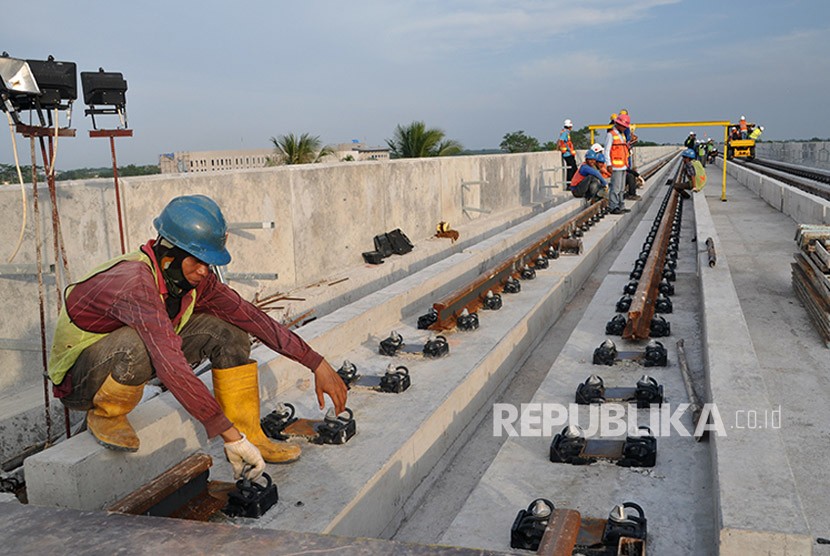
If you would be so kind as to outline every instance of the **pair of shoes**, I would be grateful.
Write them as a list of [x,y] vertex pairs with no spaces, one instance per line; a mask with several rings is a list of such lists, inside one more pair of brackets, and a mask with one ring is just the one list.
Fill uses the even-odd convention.
[[626,208],[615,208],[610,211],[610,214],[615,215],[627,213],[631,212],[630,209]]
[[627,195],[626,198],[632,200],[637,201],[641,200],[641,196],[635,194],[633,195]]

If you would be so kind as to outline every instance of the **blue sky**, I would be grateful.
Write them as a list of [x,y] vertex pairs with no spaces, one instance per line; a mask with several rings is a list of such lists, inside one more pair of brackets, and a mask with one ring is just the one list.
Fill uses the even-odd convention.
[[[358,140],[382,146],[398,125],[421,119],[471,149],[498,147],[505,133],[522,130],[544,142],[557,136],[564,118],[571,118],[577,126],[604,122],[622,106],[629,109],[635,122],[737,119],[742,114],[766,127],[765,139],[829,137],[830,3],[825,0],[729,1],[634,0],[626,2],[583,0],[506,0],[243,2],[190,1],[62,2],[46,0],[31,4],[17,2],[5,7],[1,48],[15,58],[73,60],[80,71],[121,71],[129,83],[127,107],[134,138],[117,140],[119,164],[155,164],[161,152],[270,147],[269,137],[291,132],[318,135],[326,144]],[[61,140],[57,168],[110,165],[108,142],[88,137],[89,123],[78,100],[72,121],[78,137]],[[640,137],[661,142],[683,139],[688,129],[642,130]],[[0,163],[13,162],[10,133],[0,131]],[[699,136],[723,133],[711,128],[696,130]],[[28,142],[23,142],[20,153],[28,159]]]

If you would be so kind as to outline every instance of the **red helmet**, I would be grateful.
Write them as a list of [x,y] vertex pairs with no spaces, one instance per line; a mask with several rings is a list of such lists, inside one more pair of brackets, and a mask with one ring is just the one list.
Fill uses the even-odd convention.
[[630,128],[630,116],[627,114],[621,114],[617,116],[617,118],[613,121],[616,123],[626,128]]

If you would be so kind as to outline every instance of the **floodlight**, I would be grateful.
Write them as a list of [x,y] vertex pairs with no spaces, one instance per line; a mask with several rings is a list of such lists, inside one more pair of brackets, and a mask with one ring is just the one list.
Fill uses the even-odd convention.
[[73,62],[57,61],[51,55],[45,60],[27,60],[41,93],[39,97],[28,97],[29,105],[24,108],[64,109],[70,108],[72,103],[77,97],[77,77],[76,64]]
[[17,98],[24,98],[28,95],[37,96],[41,94],[39,87],[28,63],[24,60],[9,57],[8,52],[3,52],[0,56],[0,96],[3,102],[0,106],[0,110],[9,112],[17,122],[17,113],[18,107],[16,102]]
[[120,117],[122,125],[126,128],[126,99],[127,83],[122,74],[117,72],[105,72],[103,68],[99,68],[98,72],[81,72],[81,79],[84,95],[84,102],[90,107],[84,111],[86,115],[92,115],[93,127],[95,127],[95,114],[116,114]]

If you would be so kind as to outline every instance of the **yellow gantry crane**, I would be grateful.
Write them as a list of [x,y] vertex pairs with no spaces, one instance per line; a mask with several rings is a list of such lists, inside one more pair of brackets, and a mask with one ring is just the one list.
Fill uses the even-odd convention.
[[[727,120],[721,121],[702,121],[680,122],[632,123],[631,128],[633,132],[638,129],[655,128],[678,127],[693,127],[697,128],[710,127],[723,127],[724,131],[724,148],[725,150],[729,140],[729,127],[734,124]],[[726,201],[726,174],[727,158],[724,152],[722,175],[722,184],[721,201]],[[588,126],[591,136],[591,143],[595,143],[595,130],[607,130],[610,126],[609,122],[604,124],[594,124]]]

